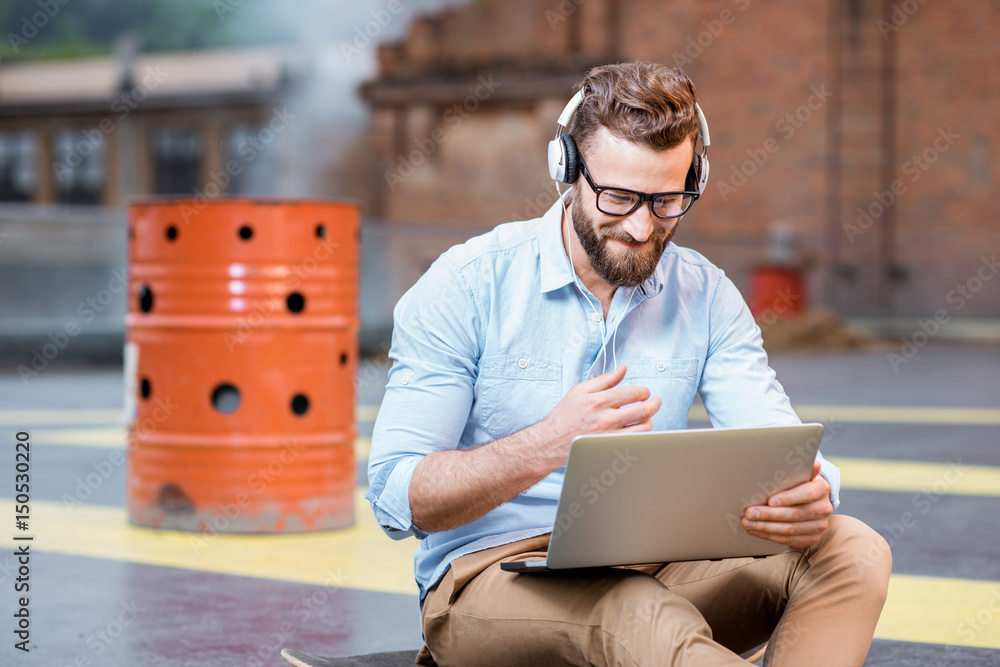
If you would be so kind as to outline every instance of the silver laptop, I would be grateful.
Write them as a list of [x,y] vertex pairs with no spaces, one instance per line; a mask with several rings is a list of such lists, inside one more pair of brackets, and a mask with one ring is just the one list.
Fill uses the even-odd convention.
[[747,534],[740,521],[747,506],[761,504],[771,495],[809,480],[824,428],[820,423],[743,429],[698,429],[663,432],[577,436],[571,444],[562,490],[546,558],[501,563],[503,570],[525,572],[590,567],[765,556],[787,551],[788,547]]

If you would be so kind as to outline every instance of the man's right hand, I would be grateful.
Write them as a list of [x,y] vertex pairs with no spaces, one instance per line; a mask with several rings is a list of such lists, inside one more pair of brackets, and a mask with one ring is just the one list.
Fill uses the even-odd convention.
[[643,432],[652,430],[651,418],[663,404],[660,397],[650,398],[649,388],[633,385],[619,385],[626,373],[626,366],[622,364],[610,372],[590,379],[573,386],[547,417],[538,425],[547,444],[546,454],[553,470],[565,465],[572,439],[580,434],[618,432]]
[[622,365],[613,371],[575,385],[544,420],[511,435],[473,448],[434,452],[424,457],[413,470],[409,491],[409,499],[414,525],[428,532],[448,530],[473,521],[532,486],[553,471],[565,465],[572,439],[577,435],[602,432],[651,431],[651,417],[662,406],[660,397],[650,399],[650,390],[639,386],[618,386],[625,376],[626,368]]

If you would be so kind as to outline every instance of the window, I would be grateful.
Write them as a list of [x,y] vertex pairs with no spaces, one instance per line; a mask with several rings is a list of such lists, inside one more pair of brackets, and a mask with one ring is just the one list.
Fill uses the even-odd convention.
[[27,131],[0,132],[0,201],[31,201],[34,197],[36,182],[37,143],[35,135]]
[[201,163],[203,152],[203,139],[200,131],[192,128],[163,127],[154,129],[152,137],[153,194],[179,194],[190,195],[203,189],[201,181]]
[[56,202],[64,204],[88,204],[93,205],[101,203],[106,174],[105,160],[106,144],[104,134],[96,130],[85,131],[65,129],[55,134],[53,162],[55,180],[54,184]]

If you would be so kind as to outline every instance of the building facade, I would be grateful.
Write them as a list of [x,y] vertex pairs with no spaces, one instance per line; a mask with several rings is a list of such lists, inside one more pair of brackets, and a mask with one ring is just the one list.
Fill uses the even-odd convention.
[[[1000,4],[994,2],[926,3],[915,0],[701,0],[484,0],[415,19],[402,40],[379,47],[380,74],[362,90],[372,109],[372,140],[380,162],[378,179],[384,218],[474,230],[539,214],[555,201],[555,189],[545,167],[545,148],[573,86],[592,65],[637,59],[682,67],[694,81],[711,129],[711,176],[706,193],[685,218],[674,241],[697,249],[726,270],[746,295],[753,269],[773,262],[792,239],[792,263],[808,268],[809,303],[829,306],[844,317],[908,321],[1000,318],[1000,287],[994,255],[1000,244],[998,128],[1000,65]],[[444,248],[429,243],[403,251],[415,275]]]
[[283,162],[281,134],[291,125],[281,111],[304,76],[305,55],[290,49],[271,48],[184,53],[132,54],[58,62],[39,62],[0,66],[0,202],[28,202],[42,204],[118,206],[134,195],[192,195],[207,189],[233,195],[280,193]]

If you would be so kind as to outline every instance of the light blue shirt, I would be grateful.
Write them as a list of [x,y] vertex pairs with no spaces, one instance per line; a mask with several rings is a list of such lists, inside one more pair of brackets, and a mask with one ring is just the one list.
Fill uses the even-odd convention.
[[[697,391],[714,427],[751,427],[800,423],[763,351],[760,331],[739,292],[723,272],[698,253],[669,243],[653,275],[637,289],[617,289],[605,323],[598,300],[574,276],[561,239],[561,206],[559,201],[539,219],[505,224],[446,251],[401,299],[395,309],[388,383],[374,428],[368,473],[370,486],[367,495],[379,523],[391,538],[419,537],[414,567],[421,598],[444,575],[453,558],[551,531],[565,468],[555,470],[537,484],[474,521],[455,529],[427,534],[412,523],[408,489],[414,469],[424,456],[436,451],[462,449],[510,435],[544,419],[572,386],[623,362],[628,368],[622,384],[643,385],[663,401],[652,421],[653,430],[684,430]],[[820,457],[823,475],[830,482],[833,505],[839,505],[840,470]]]

